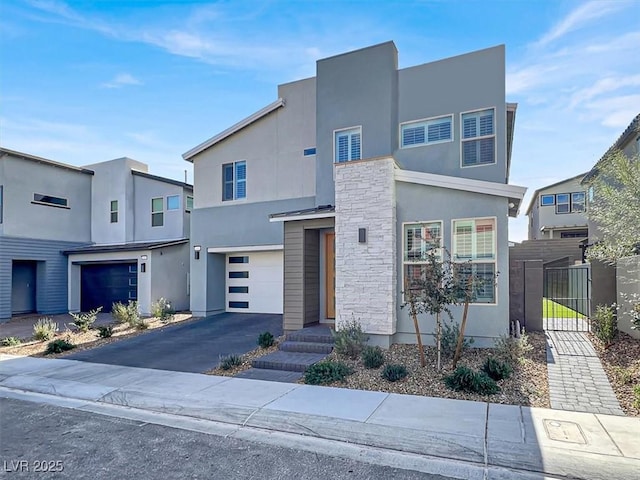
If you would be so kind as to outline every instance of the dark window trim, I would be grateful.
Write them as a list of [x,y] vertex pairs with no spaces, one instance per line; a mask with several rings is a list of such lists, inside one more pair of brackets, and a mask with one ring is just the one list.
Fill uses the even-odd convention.
[[[48,206],[65,209],[70,209],[70,206],[68,204],[68,199],[63,197],[58,197],[51,195],[47,195],[36,193],[33,194],[33,200],[30,202],[33,204]],[[44,198],[54,198],[65,201],[64,205],[46,201],[40,200],[36,200],[36,194]]]
[[228,278],[233,279],[241,279],[239,278],[245,279],[249,278],[249,272],[247,271],[229,271],[228,274]]
[[228,261],[229,264],[245,264],[249,263],[249,257],[247,256],[229,256]]
[[248,294],[249,292],[249,287],[247,286],[228,286],[228,293],[233,294]]
[[244,309],[245,308],[249,309],[249,302],[247,301],[229,301],[228,304],[228,308],[240,308]]

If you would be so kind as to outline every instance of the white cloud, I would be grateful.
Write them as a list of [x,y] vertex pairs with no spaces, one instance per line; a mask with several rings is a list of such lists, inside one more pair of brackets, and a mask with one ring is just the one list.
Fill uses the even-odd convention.
[[541,47],[559,39],[569,33],[585,26],[595,20],[608,15],[626,6],[624,1],[611,1],[607,2],[601,1],[592,1],[578,7],[557,23],[536,42],[536,46]]
[[103,87],[108,88],[120,88],[124,86],[137,85],[142,85],[142,82],[127,72],[118,74],[110,81],[102,84]]
[[640,86],[640,74],[630,75],[632,76],[622,75],[614,77],[606,77],[599,80],[589,87],[580,90],[573,94],[571,101],[570,108],[574,108],[582,103],[604,94],[622,89],[626,87],[635,87]]

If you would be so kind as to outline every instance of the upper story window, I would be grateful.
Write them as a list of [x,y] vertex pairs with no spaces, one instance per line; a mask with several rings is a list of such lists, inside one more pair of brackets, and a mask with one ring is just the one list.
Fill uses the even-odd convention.
[[456,275],[472,279],[475,296],[474,303],[496,303],[496,288],[495,284],[496,268],[496,218],[480,218],[476,219],[453,220],[453,261],[460,262],[456,267]]
[[189,213],[192,209],[193,211],[193,196],[186,195],[186,206],[185,210]]
[[303,150],[303,155],[306,156],[311,156],[316,155],[316,147],[311,147]]
[[117,223],[118,221],[118,200],[112,200],[110,203],[110,223]]
[[547,194],[549,195],[541,195],[540,198],[540,206],[551,206],[555,205],[555,195],[551,194]]
[[586,211],[586,196],[585,192],[574,192],[572,193],[561,193],[555,194],[555,210],[557,214],[581,213]]
[[164,199],[161,197],[157,198],[152,198],[151,203],[151,219],[152,227],[163,226],[163,207]]
[[224,201],[237,200],[246,198],[246,161],[239,161],[237,162],[222,165],[223,192],[222,199]]
[[180,199],[179,195],[170,195],[172,196],[167,196],[167,210],[178,210],[180,207]]
[[494,108],[461,114],[462,141],[462,167],[483,165],[495,163],[495,141]]
[[571,212],[583,212],[586,210],[585,205],[585,192],[575,192],[571,194]]
[[337,163],[361,159],[361,127],[356,127],[347,129],[335,131],[334,146],[334,160]]
[[430,144],[452,141],[452,115],[447,116],[405,123],[401,124],[401,147],[405,148]]
[[33,203],[63,208],[69,208],[68,203],[68,199],[54,196],[35,193],[33,195]]

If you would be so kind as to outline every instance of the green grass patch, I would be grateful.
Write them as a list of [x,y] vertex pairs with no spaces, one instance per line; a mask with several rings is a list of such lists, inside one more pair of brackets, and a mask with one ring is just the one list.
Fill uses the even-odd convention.
[[586,317],[579,312],[546,298],[543,298],[543,318],[568,318],[572,319],[576,318],[583,319]]

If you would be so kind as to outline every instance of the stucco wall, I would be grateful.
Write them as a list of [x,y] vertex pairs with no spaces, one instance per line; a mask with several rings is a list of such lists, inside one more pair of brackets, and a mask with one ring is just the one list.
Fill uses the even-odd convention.
[[[8,236],[34,238],[60,241],[87,242],[91,241],[91,189],[92,175],[55,166],[50,164],[21,159],[6,154],[0,160],[3,165],[3,176],[0,182],[3,186],[3,234]],[[35,193],[59,197],[68,199],[68,209],[33,203]]]
[[[385,336],[387,344],[396,330],[397,275],[396,264],[396,208],[395,201],[394,160],[389,158],[342,163],[335,166],[336,182],[336,213],[335,222],[336,248],[335,252],[336,298],[336,328],[352,320],[358,320],[367,334]],[[359,228],[366,228],[366,242],[359,243]]]
[[173,309],[177,311],[186,310],[190,308],[188,287],[189,263],[189,243],[185,244],[155,249],[151,251],[151,260],[150,264],[151,270],[151,303],[155,302],[161,297],[169,300]]
[[[496,242],[497,246],[496,269],[498,273],[496,292],[497,304],[471,304],[469,309],[466,335],[476,337],[475,347],[490,346],[496,337],[508,333],[509,319],[509,261],[508,238],[508,199],[476,193],[398,182],[396,187],[397,209],[397,222],[396,231],[398,247],[396,257],[399,272],[403,272],[403,222],[443,221],[443,244],[449,251],[453,251],[452,228],[452,220],[460,219],[496,217]],[[398,300],[397,313],[398,320],[395,341],[402,343],[416,343],[413,323],[406,309],[402,309],[402,273],[399,273],[397,283]],[[420,315],[420,327],[426,343],[433,343],[433,339],[430,335],[435,331],[435,318],[424,315]],[[456,323],[461,323],[462,307],[453,306],[452,311]]]
[[618,314],[618,329],[636,338],[640,338],[640,330],[631,328],[632,325],[630,312],[634,304],[640,303],[640,256],[634,256],[621,259],[617,262],[617,304],[619,305]]

